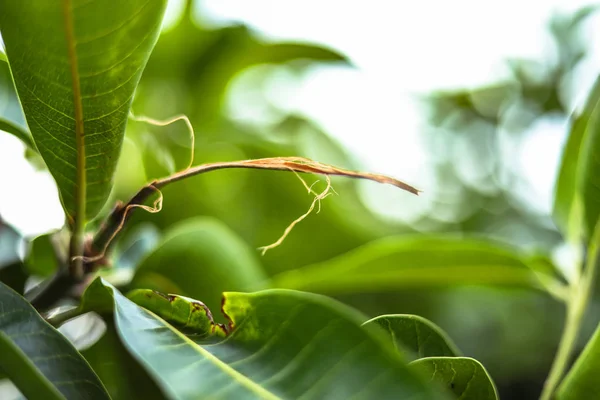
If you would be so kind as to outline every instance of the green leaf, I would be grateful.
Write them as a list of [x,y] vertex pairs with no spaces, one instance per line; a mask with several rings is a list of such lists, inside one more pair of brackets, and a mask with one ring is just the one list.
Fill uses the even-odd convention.
[[65,397],[71,399],[110,399],[100,381],[84,359],[64,336],[46,323],[28,302],[4,284],[0,283],[0,355],[0,368],[28,399],[56,399]]
[[47,277],[53,274],[59,267],[59,261],[58,257],[55,253],[55,247],[52,242],[54,233],[47,234],[41,235],[31,240],[30,247],[26,260],[27,269],[31,274],[43,277]]
[[223,337],[227,336],[227,328],[222,324],[215,323],[211,312],[205,304],[199,301],[182,296],[174,295],[167,295],[154,291],[146,289],[138,289],[128,293],[127,297],[138,305],[150,310],[184,333],[194,335],[195,339],[204,339],[212,336]]
[[488,241],[477,239],[438,236],[428,237],[424,236],[412,237],[401,236],[381,239],[330,260],[279,274],[273,278],[273,286],[292,289],[313,291],[323,293],[341,293],[387,291],[398,290],[404,288],[449,286],[454,285],[478,284],[541,288],[536,273],[527,266],[526,259],[513,249]]
[[150,288],[166,293],[175,293],[195,298],[200,298],[211,309],[219,309],[223,291],[247,291],[259,289],[267,279],[258,260],[257,251],[248,247],[239,237],[220,221],[209,217],[191,218],[177,225],[167,232],[161,244],[142,261],[132,281],[132,288]]
[[410,366],[422,372],[432,380],[438,383],[453,393],[461,400],[494,400],[498,399],[498,394],[491,378],[481,363],[474,359],[465,357],[430,357],[411,362]]
[[36,148],[30,133],[24,128],[14,122],[4,118],[0,118],[0,131],[4,131],[13,135],[22,141],[27,147],[29,149],[35,152],[37,152]]
[[7,59],[5,53],[4,53],[0,51],[0,62],[7,62]]
[[158,37],[166,0],[147,1],[143,0],[114,1],[110,0],[42,0],[26,4],[9,0],[0,0],[0,28],[18,94],[35,143],[57,183],[66,212],[73,217],[78,212],[92,218],[98,213],[108,198],[134,92],[150,53]]
[[19,252],[19,248],[22,244],[24,240],[20,233],[13,227],[0,218],[0,268],[6,265],[16,262],[20,260]]
[[364,323],[364,325],[378,325],[389,333],[393,343],[397,350],[406,356],[413,359],[428,357],[449,357],[462,355],[460,351],[447,335],[436,325],[424,318],[414,315],[402,315],[384,315],[376,317]]
[[102,381],[113,400],[128,400],[132,399],[161,400],[166,398],[156,384],[122,344],[117,333],[112,316],[104,319],[107,327],[103,336],[92,346],[82,351],[82,354]]
[[360,328],[361,315],[337,302],[317,295],[283,290],[269,290],[252,294],[228,293],[224,295],[223,310],[230,320],[233,331],[227,339],[217,344],[201,345],[195,342],[154,314],[140,307],[100,280],[95,280],[84,295],[84,302],[89,298],[102,309],[113,301],[116,326],[123,343],[156,380],[168,396],[175,399],[208,398],[264,399],[293,398],[347,398],[351,395],[361,398],[391,398],[436,399],[441,397],[410,371],[400,358],[378,333]]
[[564,150],[560,170],[555,189],[555,199],[553,211],[553,217],[565,235],[577,241],[580,237],[589,238],[592,233],[600,212],[600,161],[600,79],[598,79],[591,91],[581,115],[575,119]]
[[600,324],[594,334],[577,360],[559,387],[557,393],[557,399],[562,400],[583,400],[600,398],[600,386],[598,383],[598,371],[600,371]]
[[[598,372],[600,369],[600,323],[595,332],[559,387],[557,394],[558,399],[563,399],[584,400],[596,398],[600,397],[600,386],[598,383]],[[588,259],[585,268],[589,275],[584,278],[593,282],[594,277],[600,269],[600,222],[597,223],[588,254]]]
[[[149,90],[167,79],[181,79],[189,93],[186,97],[193,96],[193,108],[189,110],[202,117],[196,122],[202,126],[216,122],[222,115],[222,104],[230,82],[238,73],[256,65],[286,63],[296,61],[295,65],[300,68],[326,62],[347,65],[350,63],[346,57],[335,50],[307,43],[272,43],[264,41],[249,28],[243,25],[215,28],[205,27],[195,18],[187,14],[175,28],[165,33],[158,44],[148,67],[148,76],[151,80],[144,79],[144,83],[150,85]],[[201,89],[202,96],[192,95]],[[169,65],[168,72],[164,66]]]

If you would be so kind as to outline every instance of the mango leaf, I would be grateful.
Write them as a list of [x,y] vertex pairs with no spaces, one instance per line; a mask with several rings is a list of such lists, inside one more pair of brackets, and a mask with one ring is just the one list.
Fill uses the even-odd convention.
[[58,399],[63,397],[76,399],[110,399],[102,384],[85,360],[65,337],[46,322],[42,318],[28,302],[8,287],[0,282],[0,355],[0,370],[5,373],[28,399]]
[[555,189],[555,200],[553,210],[553,216],[556,222],[566,236],[577,241],[580,237],[589,238],[592,233],[600,212],[600,161],[600,79],[598,79],[591,91],[581,115],[575,119],[564,150],[560,170]]
[[478,284],[541,288],[536,272],[529,268],[524,257],[510,248],[486,240],[437,236],[428,237],[424,236],[412,237],[401,236],[388,238],[370,243],[364,246],[330,260],[285,272],[275,276],[272,283],[274,287],[313,291],[323,293],[343,293],[399,290],[405,288],[449,286],[453,285]]
[[[598,398],[600,395],[600,387],[598,384],[598,373],[600,366],[600,324],[596,331],[571,369],[559,387],[557,394],[557,399],[587,399]],[[600,221],[596,226],[595,231],[588,254],[588,262],[586,266],[586,272],[600,270]]]
[[219,309],[222,291],[246,291],[258,289],[267,279],[259,262],[256,250],[251,248],[226,226],[218,220],[208,217],[200,217],[190,219],[176,225],[166,233],[162,243],[142,261],[132,281],[132,288],[150,288],[166,293],[175,293],[194,298],[200,298],[211,309]]
[[598,371],[600,371],[600,324],[594,334],[577,360],[559,387],[557,393],[556,398],[560,400],[580,400],[600,398],[600,385],[598,385]]
[[53,274],[59,267],[59,261],[58,257],[55,253],[55,247],[52,242],[54,233],[48,233],[35,238],[30,242],[30,246],[26,261],[27,269],[29,273],[43,277],[47,277]]
[[98,375],[113,400],[128,400],[132,399],[161,400],[166,398],[156,384],[139,364],[128,352],[119,339],[112,316],[104,318],[106,325],[106,333],[93,345],[81,352],[84,357]]
[[63,1],[43,0],[28,4],[6,0],[0,0],[0,28],[18,94],[35,143],[57,183],[66,212],[71,216],[75,215],[76,205],[87,204],[77,209],[81,212],[86,209],[86,218],[94,218],[108,198],[134,92],[150,53],[158,37],[166,0],[147,1],[143,0],[112,1],[108,0],[67,0]]
[[375,325],[379,326],[388,332],[397,351],[412,359],[417,359],[426,357],[447,356],[449,357],[462,355],[460,351],[447,335],[436,325],[424,318],[414,315],[399,315],[384,315],[376,317],[364,323],[363,325]]
[[0,118],[0,130],[11,134],[21,140],[27,147],[29,149],[35,152],[37,152],[36,148],[30,133],[24,128],[20,126],[14,122],[4,118]]
[[127,294],[127,297],[138,305],[150,310],[186,334],[190,334],[194,335],[195,339],[204,339],[212,336],[223,337],[227,336],[227,328],[222,324],[215,323],[211,312],[205,304],[200,301],[177,295],[168,295],[147,289],[138,289]]
[[430,357],[414,361],[410,363],[411,367],[425,374],[432,380],[440,384],[456,395],[456,397],[462,400],[494,400],[498,399],[498,394],[491,378],[481,363],[474,359],[465,357]]
[[167,396],[174,399],[206,398],[219,399],[233,398],[244,399],[348,398],[353,395],[359,398],[383,398],[439,399],[444,397],[427,386],[418,376],[411,372],[399,357],[376,331],[361,328],[362,315],[334,301],[317,295],[283,290],[269,290],[252,294],[236,293],[224,293],[223,310],[230,320],[230,336],[217,344],[200,345],[151,312],[138,306],[98,278],[87,290],[83,300],[87,307],[97,306],[104,311],[112,305],[114,309],[115,324],[123,343],[159,384]]

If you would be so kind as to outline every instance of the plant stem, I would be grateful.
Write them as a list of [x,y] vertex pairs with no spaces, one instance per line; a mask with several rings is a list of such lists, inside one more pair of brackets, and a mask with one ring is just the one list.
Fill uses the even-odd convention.
[[585,269],[579,281],[572,285],[570,289],[570,297],[567,303],[567,314],[565,324],[559,346],[549,374],[539,400],[550,400],[559,384],[567,369],[570,359],[575,348],[585,312],[590,299],[597,271],[600,267],[600,223],[598,223],[591,241],[586,264]]
[[199,165],[176,173],[168,177],[156,180],[141,188],[136,195],[131,198],[127,204],[122,204],[115,207],[94,237],[92,247],[98,252],[104,252],[121,228],[128,217],[128,212],[133,206],[141,204],[150,196],[166,185],[197,175],[217,170],[237,168],[246,169],[259,169],[288,172],[343,176],[353,178],[371,180],[383,184],[390,184],[418,196],[419,190],[399,180],[384,175],[351,171],[299,157],[273,157],[269,158],[224,162],[218,162]]

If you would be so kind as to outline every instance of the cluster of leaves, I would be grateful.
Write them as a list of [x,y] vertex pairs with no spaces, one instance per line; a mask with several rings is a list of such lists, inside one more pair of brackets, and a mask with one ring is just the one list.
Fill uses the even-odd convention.
[[[89,232],[97,239],[111,221],[115,171],[131,160],[120,154],[134,93],[159,34],[166,1],[129,0],[116,3],[105,0],[42,1],[34,7],[1,0],[0,28],[7,52],[0,66],[10,70],[28,128],[18,118],[0,120],[0,128],[24,141],[33,160],[40,157],[56,181],[66,215],[67,227],[61,232],[40,236],[31,242],[25,263],[10,251],[21,238],[7,225],[1,224],[0,257],[0,370],[27,398],[130,398],[143,396],[162,398],[370,398],[381,397],[497,399],[497,392],[483,365],[463,355],[435,324],[414,315],[386,315],[370,319],[338,301],[311,292],[331,295],[471,284],[526,288],[546,293],[567,304],[568,316],[563,341],[543,395],[571,399],[591,399],[600,390],[593,373],[600,360],[600,341],[598,332],[560,385],[591,293],[599,259],[600,225],[598,96],[600,84],[595,87],[583,113],[576,119],[566,147],[557,188],[555,216],[569,242],[586,248],[586,262],[575,279],[567,282],[544,256],[527,254],[510,247],[482,239],[442,236],[401,236],[377,240],[328,260],[312,261],[304,248],[295,249],[307,265],[266,268],[253,249],[220,219],[201,217],[178,222],[142,259],[132,256],[135,268],[123,277],[118,264],[127,262],[127,250],[114,259],[115,269],[101,269],[110,260],[84,236]],[[246,29],[233,28],[219,34],[204,32],[185,18],[178,29],[167,34],[182,36],[180,48],[157,48],[156,57],[172,57],[172,52],[192,52],[198,56],[185,65],[174,64],[172,69],[203,89],[205,125],[210,126],[218,101],[231,77],[243,66],[291,59],[344,60],[330,50],[298,45],[266,45],[251,39]],[[55,328],[66,321],[89,311],[102,315],[107,327],[103,337],[91,347],[80,352]],[[73,295],[80,303],[67,311],[53,309],[56,301]],[[23,296],[27,277],[40,275],[48,280]],[[180,205],[188,193],[180,188],[163,194]],[[231,69],[215,71],[214,61],[225,56]],[[220,210],[214,213],[225,220],[236,218],[238,211]],[[172,213],[160,216],[165,224],[179,220]],[[243,56],[249,47],[254,57]],[[337,248],[353,245],[351,239]],[[209,312],[221,308],[222,316]],[[152,163],[140,162],[149,171]]]

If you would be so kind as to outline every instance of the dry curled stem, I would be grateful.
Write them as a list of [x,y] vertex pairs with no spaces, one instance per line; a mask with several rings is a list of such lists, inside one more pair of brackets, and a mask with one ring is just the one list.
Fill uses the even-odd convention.
[[[224,162],[208,163],[185,169],[168,177],[156,180],[141,189],[127,204],[116,207],[93,239],[93,247],[97,252],[95,257],[103,256],[124,225],[131,210],[135,208],[144,208],[143,204],[150,195],[168,184],[197,175],[215,170],[236,168],[253,169],[260,169],[324,175],[327,180],[327,188],[319,194],[314,193],[311,188],[303,181],[304,185],[315,197],[309,211],[291,223],[280,239],[271,245],[262,247],[263,254],[267,250],[277,246],[281,243],[297,223],[301,221],[313,211],[314,207],[332,191],[329,177],[334,175],[360,179],[365,179],[385,184],[389,184],[414,194],[418,195],[420,191],[412,186],[394,178],[384,175],[347,170],[301,157],[274,157],[258,159]],[[156,203],[151,212],[158,212]]]

